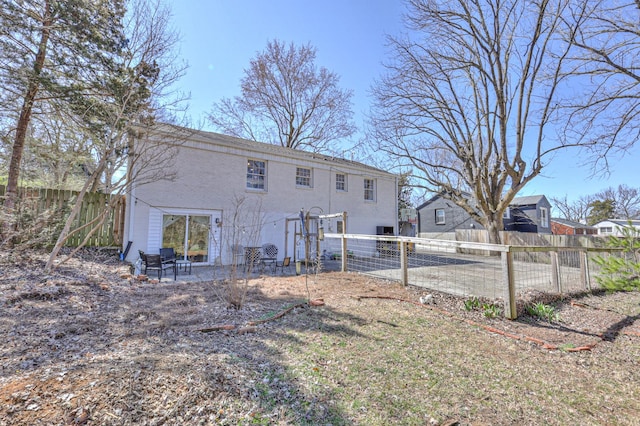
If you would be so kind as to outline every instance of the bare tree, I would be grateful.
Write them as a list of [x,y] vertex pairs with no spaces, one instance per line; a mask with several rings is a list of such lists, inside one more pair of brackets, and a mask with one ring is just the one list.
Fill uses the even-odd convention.
[[265,51],[260,53],[252,60],[241,81],[241,95],[232,99],[225,98],[215,104],[209,116],[210,122],[226,134],[279,145],[286,147],[317,152],[330,150],[332,142],[352,135],[355,130],[352,120],[353,113],[351,107],[352,92],[338,88],[339,76],[323,67],[318,69],[315,64],[316,49],[309,45],[296,46],[292,43],[288,46],[283,42],[275,40],[268,43]]
[[241,309],[244,305],[249,288],[249,279],[251,274],[258,266],[259,259],[250,256],[246,257],[245,247],[254,247],[259,245],[264,224],[263,211],[260,198],[250,198],[244,195],[236,195],[231,202],[231,209],[225,212],[222,223],[223,231],[220,243],[221,252],[231,253],[231,261],[228,266],[229,270],[227,275],[222,279],[214,279],[213,289],[219,299],[235,309]]
[[572,14],[568,16],[569,25],[578,26],[579,30],[566,34],[566,40],[574,46],[571,72],[583,79],[583,84],[575,84],[564,102],[571,112],[567,121],[567,134],[573,137],[578,136],[591,143],[595,158],[594,164],[596,172],[606,172],[609,167],[610,153],[624,155],[640,137],[640,0],[593,0],[575,3]]
[[[570,0],[523,2],[515,0],[458,0],[450,1],[410,0],[406,18],[411,34],[391,39],[394,56],[386,74],[373,89],[376,102],[373,112],[374,137],[379,141],[379,149],[397,160],[397,167],[411,167],[420,185],[443,193],[487,229],[492,242],[500,242],[499,232],[503,229],[503,213],[520,190],[541,172],[546,160],[551,154],[572,144],[559,144],[552,135],[555,119],[559,119],[558,92],[566,83],[565,62],[571,46],[560,42],[560,35],[576,31],[564,20]],[[464,196],[465,189],[472,197]]]
[[[89,228],[84,241],[56,266],[71,258],[87,241],[94,231],[99,229],[112,205],[106,205],[96,219],[80,228],[73,229],[73,224],[79,212],[83,197],[91,190],[99,189],[106,193],[120,195],[126,194],[134,183],[138,185],[162,179],[169,180],[175,178],[172,163],[180,143],[189,136],[189,131],[177,129],[169,125],[157,125],[158,118],[167,119],[174,107],[179,105],[181,98],[171,90],[171,85],[183,74],[184,68],[176,64],[174,51],[177,41],[177,35],[170,27],[170,10],[158,0],[137,0],[131,3],[132,7],[125,27],[129,41],[126,51],[121,55],[120,72],[114,75],[106,75],[103,97],[85,99],[86,104],[77,103],[74,117],[82,119],[78,123],[83,125],[92,141],[92,152],[96,160],[95,167],[79,194],[62,231],[50,255],[46,268],[54,268],[54,262],[66,240],[76,232]],[[117,197],[112,197],[112,203],[117,203]],[[167,134],[173,142],[167,143]]]
[[552,197],[551,199],[554,205],[560,212],[559,216],[569,220],[577,221],[583,223],[587,223],[593,221],[597,222],[601,220],[614,218],[623,219],[636,219],[640,218],[640,189],[621,184],[617,188],[609,187],[602,190],[594,194],[579,197],[577,200],[569,200],[567,196],[561,197]]
[[587,223],[587,217],[588,219],[591,203],[595,200],[594,196],[582,196],[578,199],[573,201],[568,200],[566,195],[563,197],[550,197],[554,207],[559,210],[559,217],[569,220],[581,223]]
[[612,200],[615,207],[614,214],[617,219],[636,219],[640,218],[640,190],[637,188],[633,188],[623,184],[621,184],[616,188],[610,187],[598,192],[594,195],[594,199],[601,200]]

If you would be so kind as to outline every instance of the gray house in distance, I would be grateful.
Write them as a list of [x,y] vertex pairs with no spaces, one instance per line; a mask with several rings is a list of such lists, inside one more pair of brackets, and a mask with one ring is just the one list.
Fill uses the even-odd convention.
[[[454,232],[458,229],[485,229],[482,225],[471,218],[463,209],[441,195],[437,194],[417,208],[418,216],[418,234],[426,234]],[[503,217],[504,230],[513,231],[551,234],[550,212],[551,206],[545,195],[533,195],[535,196],[515,197]]]
[[483,226],[471,218],[467,212],[453,202],[445,198],[441,195],[437,194],[421,205],[417,207],[418,223],[418,234],[446,233],[453,232],[457,229],[484,229]]

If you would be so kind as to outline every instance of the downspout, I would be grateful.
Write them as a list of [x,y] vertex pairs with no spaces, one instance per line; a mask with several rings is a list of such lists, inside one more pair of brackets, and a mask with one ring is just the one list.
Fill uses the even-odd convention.
[[[133,241],[134,224],[135,214],[135,207],[137,203],[136,192],[136,186],[131,177],[135,174],[132,173],[133,162],[131,158],[129,158],[129,164],[127,168],[127,183],[130,189],[127,193],[127,209],[128,213],[126,216],[126,220],[128,220],[127,229],[127,238],[123,238],[123,244],[125,244],[125,240],[128,241]],[[135,147],[135,142],[132,140],[130,143],[130,153]],[[130,138],[133,136],[129,136]],[[126,258],[122,260],[126,260]]]

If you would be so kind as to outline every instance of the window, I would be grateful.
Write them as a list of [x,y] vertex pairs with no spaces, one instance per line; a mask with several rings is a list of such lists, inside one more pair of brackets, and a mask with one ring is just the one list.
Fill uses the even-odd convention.
[[343,221],[337,221],[337,233],[342,233],[344,232],[343,225]]
[[365,178],[364,181],[364,200],[367,201],[375,201],[375,181],[372,179]]
[[435,222],[437,225],[441,225],[445,224],[445,210],[443,209],[435,209]]
[[547,208],[541,207],[540,210],[540,223],[541,227],[547,228],[549,227],[548,214]]
[[297,167],[296,170],[296,185],[298,186],[307,187],[311,187],[312,185],[311,173],[311,169],[307,168]]
[[600,234],[612,234],[613,232],[613,227],[601,227],[600,230]]
[[341,173],[337,173],[336,176],[336,190],[339,191],[347,191],[347,185],[346,174]]
[[510,209],[508,206],[503,213],[503,219],[510,219]]
[[266,162],[257,160],[247,160],[247,189],[253,189],[266,190]]

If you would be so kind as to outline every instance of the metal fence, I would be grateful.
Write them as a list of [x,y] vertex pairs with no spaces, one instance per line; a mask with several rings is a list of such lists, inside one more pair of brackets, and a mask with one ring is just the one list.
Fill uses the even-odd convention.
[[403,237],[344,234],[326,234],[323,244],[323,256],[342,261],[342,270],[363,273],[416,286],[464,297],[477,297],[504,300],[505,317],[516,318],[516,300],[531,292],[554,293],[569,293],[590,290],[599,287],[595,279],[599,266],[592,260],[594,256],[610,256],[614,250],[601,248],[540,246],[536,247],[516,246]]

